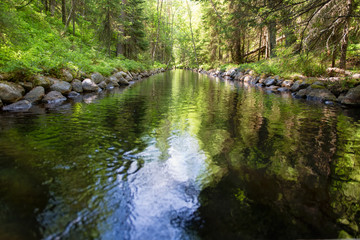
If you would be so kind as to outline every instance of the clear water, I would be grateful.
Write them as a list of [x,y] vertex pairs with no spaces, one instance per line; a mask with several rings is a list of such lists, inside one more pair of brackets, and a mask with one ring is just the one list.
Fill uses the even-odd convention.
[[269,239],[336,238],[348,235],[359,237],[360,214],[360,133],[359,110],[349,110],[291,99],[289,95],[268,94],[258,89],[185,71],[177,70],[157,75],[136,83],[129,88],[107,93],[100,96],[86,95],[83,101],[65,103],[62,107],[37,106],[27,113],[1,113],[0,118],[0,239],[234,239]]

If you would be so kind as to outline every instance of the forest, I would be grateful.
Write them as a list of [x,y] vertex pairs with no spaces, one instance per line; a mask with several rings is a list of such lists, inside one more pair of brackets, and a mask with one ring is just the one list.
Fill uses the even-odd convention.
[[136,71],[160,67],[183,67],[209,69],[224,69],[239,65],[253,69],[257,72],[283,75],[302,74],[306,76],[322,76],[328,67],[336,67],[356,72],[360,67],[359,0],[201,0],[197,1],[183,0],[16,0],[3,0],[0,4],[0,70],[3,78],[24,77],[40,73],[46,75],[57,75],[62,68],[71,71],[98,72],[108,76],[115,68]]

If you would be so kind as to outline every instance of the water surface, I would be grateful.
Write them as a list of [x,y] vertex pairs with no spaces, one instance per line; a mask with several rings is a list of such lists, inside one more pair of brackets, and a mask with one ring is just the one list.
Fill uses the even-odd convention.
[[0,117],[0,239],[271,239],[334,238],[347,236],[359,237],[360,215],[360,132],[359,111],[295,100],[289,95],[268,94],[259,89],[208,77],[187,71],[176,70],[157,75],[136,83],[127,89],[96,96],[86,96],[84,102],[70,102],[58,107],[35,107],[28,113],[2,113]]

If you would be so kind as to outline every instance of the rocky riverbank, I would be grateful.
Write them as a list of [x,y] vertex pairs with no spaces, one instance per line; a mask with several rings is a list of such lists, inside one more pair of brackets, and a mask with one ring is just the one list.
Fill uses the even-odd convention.
[[24,81],[18,80],[14,82],[10,81],[6,81],[0,74],[0,108],[4,111],[28,111],[33,105],[40,104],[60,104],[68,99],[73,99],[78,97],[84,93],[99,93],[105,90],[109,90],[121,86],[128,86],[130,81],[136,81],[164,71],[166,70],[162,68],[160,69],[152,70],[136,73],[118,71],[109,77],[105,77],[99,73],[88,74],[81,72],[77,76],[73,76],[69,71],[64,69],[59,79],[51,77],[39,75],[34,76],[28,81]]
[[[258,75],[252,70],[246,70],[235,68],[225,71],[219,71],[214,69],[207,71],[200,69],[192,69],[192,71],[229,80],[243,82],[256,87],[263,88],[270,92],[276,93],[287,92],[291,93],[293,97],[315,101],[319,101],[328,104],[338,104],[360,107],[360,74],[352,74],[349,72],[335,68],[329,68],[327,72],[329,76],[324,78],[311,78],[298,75],[293,78],[295,79],[287,79],[277,76]],[[351,87],[345,85],[346,81],[351,81]]]

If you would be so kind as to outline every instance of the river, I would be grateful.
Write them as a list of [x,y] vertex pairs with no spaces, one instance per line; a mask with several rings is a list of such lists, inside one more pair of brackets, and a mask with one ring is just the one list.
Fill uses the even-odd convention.
[[260,89],[233,82],[214,79],[189,71],[175,70],[153,76],[135,83],[128,88],[105,93],[99,96],[86,96],[84,101],[68,102],[60,106],[36,106],[27,113],[0,113],[0,239],[230,239],[280,239],[319,238],[359,237],[360,215],[360,109],[346,109],[293,99],[290,95],[269,94]]

